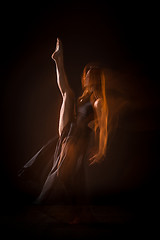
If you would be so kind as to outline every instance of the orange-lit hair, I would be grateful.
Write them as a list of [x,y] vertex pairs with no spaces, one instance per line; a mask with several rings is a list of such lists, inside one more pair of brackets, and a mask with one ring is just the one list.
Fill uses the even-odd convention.
[[[94,86],[93,89],[94,95],[96,99],[102,99],[103,105],[102,103],[101,110],[102,114],[101,115],[101,119],[99,119],[95,118],[94,123],[95,136],[96,136],[97,128],[98,126],[99,128],[99,144],[101,144],[101,146],[99,146],[99,150],[100,150],[102,155],[104,156],[106,152],[107,141],[108,137],[108,108],[106,96],[106,77],[105,72],[103,68],[96,64],[87,64],[84,69],[83,72],[81,80],[82,84],[83,93],[79,100],[86,98],[90,94],[87,88],[85,88],[86,74],[87,76],[88,71],[90,71],[89,74],[89,85]],[[105,131],[105,134],[102,134],[102,132],[104,133]]]
[[90,63],[85,66],[82,74],[81,81],[83,92],[79,99],[80,100],[88,96],[89,92],[87,88],[85,88],[86,76],[89,71],[90,71],[89,75],[89,79],[90,85],[94,85],[94,95],[98,97],[96,98],[102,97],[102,90],[101,85],[102,87],[101,80],[102,68],[97,64]]

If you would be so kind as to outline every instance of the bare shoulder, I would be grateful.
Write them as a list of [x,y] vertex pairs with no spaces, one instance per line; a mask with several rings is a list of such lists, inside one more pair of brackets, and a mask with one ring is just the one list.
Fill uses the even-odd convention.
[[102,98],[98,98],[94,103],[94,108],[97,115],[99,118],[101,116],[103,107],[103,99]]
[[103,99],[102,98],[98,98],[94,103],[94,107],[96,110],[100,110],[102,108],[103,104]]

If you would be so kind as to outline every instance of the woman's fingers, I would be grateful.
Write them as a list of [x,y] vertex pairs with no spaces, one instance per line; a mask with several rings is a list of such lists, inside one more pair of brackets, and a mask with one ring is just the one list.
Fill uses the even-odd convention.
[[90,164],[88,165],[92,165],[96,163],[100,163],[102,161],[103,157],[102,155],[98,153],[99,154],[96,154],[92,157],[89,159]]
[[90,158],[89,161],[90,163],[89,164],[90,166],[97,162],[96,156],[94,156]]

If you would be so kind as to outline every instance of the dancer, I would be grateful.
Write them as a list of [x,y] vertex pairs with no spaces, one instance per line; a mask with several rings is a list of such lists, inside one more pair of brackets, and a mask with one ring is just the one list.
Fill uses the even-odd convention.
[[[106,151],[108,134],[107,130],[108,110],[105,91],[105,75],[102,68],[93,64],[87,64],[83,70],[82,81],[82,87],[83,93],[76,101],[73,90],[70,88],[64,67],[62,42],[57,38],[56,48],[51,57],[54,61],[56,66],[57,83],[62,96],[62,103],[60,111],[58,131],[59,135],[58,137],[49,141],[21,170],[19,175],[24,179],[30,175],[30,186],[33,180],[35,182],[41,182],[40,193],[36,199],[36,203],[52,203],[85,204],[86,198],[86,168],[90,167],[94,164],[98,163],[104,159]],[[31,171],[33,176],[31,177]]]

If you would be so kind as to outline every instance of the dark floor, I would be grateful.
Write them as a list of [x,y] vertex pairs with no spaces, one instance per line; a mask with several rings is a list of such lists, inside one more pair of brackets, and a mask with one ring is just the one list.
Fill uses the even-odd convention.
[[2,207],[3,210],[1,216],[1,233],[3,233],[3,238],[6,239],[11,236],[15,239],[26,239],[30,238],[35,239],[65,239],[63,238],[72,239],[107,239],[107,237],[112,238],[111,239],[119,237],[127,239],[136,239],[140,236],[142,240],[145,237],[149,237],[149,239],[155,239],[154,236],[158,237],[157,233],[159,228],[158,223],[159,219],[153,218],[153,213],[142,210],[135,209],[127,206],[109,205],[94,205],[90,206],[91,213],[93,219],[85,221],[75,224],[70,224],[68,221],[71,209],[69,206],[45,206],[26,205],[22,206],[15,206],[15,208],[10,206],[4,208]]
[[[90,205],[84,207],[78,208],[74,206],[64,205],[36,205],[32,204],[30,198],[27,199],[27,196],[15,191],[11,191],[11,187],[7,187],[5,192],[1,191],[0,220],[1,233],[3,237],[2,239],[11,239],[11,235],[15,240],[22,239],[46,239],[44,240],[53,239],[58,240],[67,238],[68,240],[77,239],[77,240],[82,239],[95,239],[99,240],[104,239],[128,239],[126,240],[135,239],[158,239],[160,226],[159,215],[159,202],[158,185],[148,184],[146,188],[142,188],[138,190],[125,193],[117,194],[92,196],[90,200]],[[78,209],[82,220],[76,224],[71,224],[71,220],[73,220],[73,214]]]

